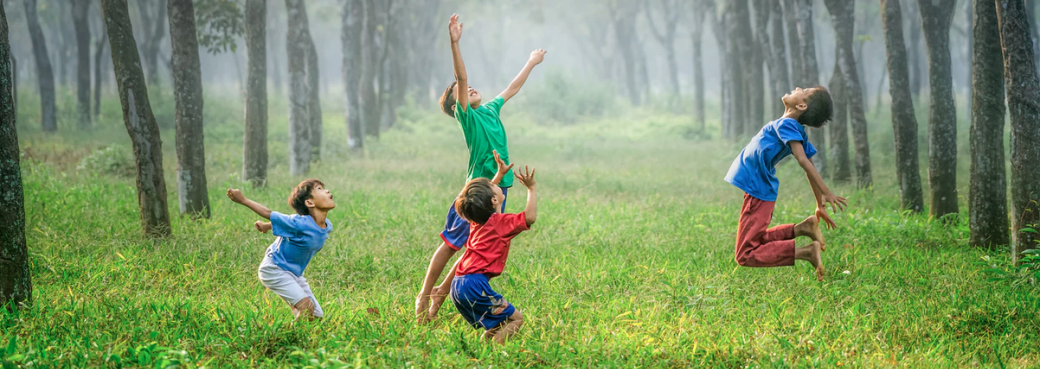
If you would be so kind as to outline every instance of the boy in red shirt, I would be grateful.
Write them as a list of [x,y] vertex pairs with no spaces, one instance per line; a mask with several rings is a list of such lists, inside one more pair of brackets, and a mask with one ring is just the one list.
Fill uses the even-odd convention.
[[448,278],[452,280],[450,298],[463,317],[475,328],[485,328],[483,338],[502,343],[517,332],[523,323],[523,314],[489,286],[489,279],[500,275],[503,271],[513,237],[526,230],[535,222],[537,215],[536,183],[533,170],[515,171],[516,178],[529,190],[524,212],[516,214],[503,214],[501,205],[505,197],[498,184],[509,168],[502,163],[496,153],[495,157],[499,164],[499,170],[494,179],[477,178],[468,182],[456,200],[455,207],[458,214],[470,221],[470,236],[466,244],[466,251]]

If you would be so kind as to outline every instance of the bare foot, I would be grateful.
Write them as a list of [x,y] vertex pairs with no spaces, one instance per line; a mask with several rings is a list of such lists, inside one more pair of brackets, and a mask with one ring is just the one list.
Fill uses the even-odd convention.
[[811,239],[820,243],[820,250],[825,252],[826,246],[826,242],[823,235],[822,230],[819,224],[819,219],[815,216],[809,216],[802,222],[795,226],[796,236],[809,236]]
[[810,254],[808,260],[815,269],[816,273],[817,279],[822,282],[825,271],[821,258],[822,246],[820,242],[814,241],[813,243],[807,246],[809,249]]
[[416,299],[415,307],[415,311],[416,319],[418,324],[424,324],[429,322],[430,320],[428,313],[429,305],[429,296],[421,296]]
[[427,319],[431,320],[435,319],[440,309],[447,297],[447,292],[443,292],[438,288],[434,288],[431,294],[430,302],[427,314]]

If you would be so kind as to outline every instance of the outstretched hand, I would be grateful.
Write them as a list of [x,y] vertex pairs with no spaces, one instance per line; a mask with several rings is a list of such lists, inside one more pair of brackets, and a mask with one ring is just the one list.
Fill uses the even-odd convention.
[[530,55],[530,59],[528,59],[536,65],[539,64],[543,61],[546,51],[543,49],[537,49],[533,51],[532,51]]
[[514,164],[510,164],[507,166],[500,156],[497,150],[493,150],[494,159],[497,165],[498,171],[499,176],[505,176],[503,175],[513,168]]
[[272,225],[270,222],[256,221],[254,224],[254,226],[258,231],[262,233],[266,233],[272,229]]
[[246,200],[245,196],[243,195],[241,191],[237,189],[229,188],[226,193],[227,195],[233,202],[241,204]]
[[519,181],[526,187],[529,189],[534,189],[536,185],[536,182],[534,177],[535,173],[535,169],[529,169],[526,165],[523,171],[520,170],[514,171],[514,174]]
[[458,22],[458,15],[454,13],[450,19],[449,26],[449,32],[450,38],[452,43],[457,43],[461,37],[463,25],[461,22]]
[[833,220],[829,216],[825,208],[823,207],[817,207],[815,214],[818,219],[824,224],[827,229],[835,229],[836,225]]

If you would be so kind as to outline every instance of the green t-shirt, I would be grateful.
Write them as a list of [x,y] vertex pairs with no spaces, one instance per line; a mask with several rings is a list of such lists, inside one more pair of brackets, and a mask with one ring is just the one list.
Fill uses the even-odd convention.
[[[489,102],[474,109],[470,107],[464,111],[457,100],[455,110],[455,116],[464,134],[467,146],[470,152],[467,181],[477,178],[484,178],[493,179],[497,171],[497,165],[494,159],[493,151],[497,150],[501,158],[506,164],[510,163],[505,129],[498,115],[505,99],[499,96]],[[500,182],[500,187],[511,187],[513,183],[513,175],[511,169]]]

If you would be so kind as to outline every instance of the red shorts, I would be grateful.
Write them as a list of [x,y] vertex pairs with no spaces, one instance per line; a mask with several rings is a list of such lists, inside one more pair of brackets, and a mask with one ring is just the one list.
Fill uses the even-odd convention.
[[794,266],[795,257],[794,224],[780,225],[772,228],[768,228],[772,218],[775,202],[761,200],[745,194],[737,232],[735,256],[736,261],[740,266],[756,267]]

